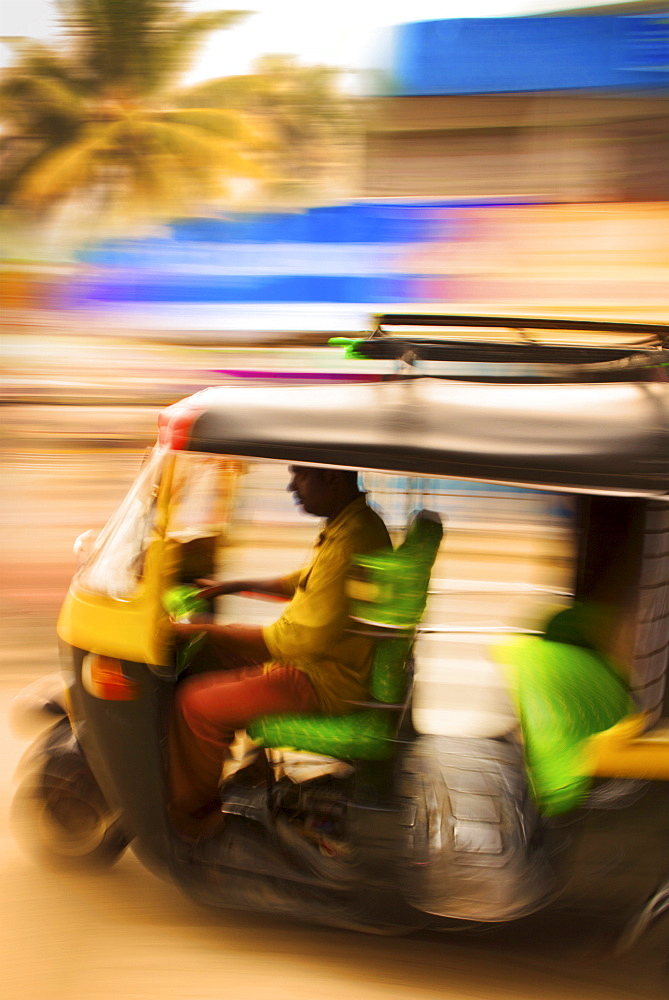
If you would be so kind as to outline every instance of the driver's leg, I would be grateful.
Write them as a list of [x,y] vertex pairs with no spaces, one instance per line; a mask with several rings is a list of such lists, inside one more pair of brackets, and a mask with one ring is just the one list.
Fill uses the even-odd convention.
[[262,715],[289,712],[311,713],[319,710],[319,701],[314,687],[304,673],[289,665],[280,665],[267,672],[258,666],[191,677],[185,680],[177,692],[170,739],[170,775],[173,820],[185,832],[193,833],[202,817],[219,808],[218,788],[224,757],[237,729],[244,729],[252,719]]
[[175,631],[181,642],[187,642],[202,631],[206,631],[206,641],[190,660],[188,667],[189,673],[196,674],[254,666],[269,660],[271,656],[265,644],[261,627],[236,624],[228,625],[200,627],[193,625],[175,625]]

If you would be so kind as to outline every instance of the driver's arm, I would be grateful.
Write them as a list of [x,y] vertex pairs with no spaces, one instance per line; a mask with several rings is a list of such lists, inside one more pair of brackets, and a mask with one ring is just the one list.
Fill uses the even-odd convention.
[[285,598],[291,597],[294,590],[292,583],[292,576],[259,580],[245,579],[240,579],[220,582],[204,579],[197,580],[196,583],[204,588],[199,595],[202,599],[209,599],[225,595],[240,593],[245,591]]

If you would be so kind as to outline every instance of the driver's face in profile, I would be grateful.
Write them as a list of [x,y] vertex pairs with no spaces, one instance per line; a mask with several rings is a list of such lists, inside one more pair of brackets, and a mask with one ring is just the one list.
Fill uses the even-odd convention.
[[329,516],[331,504],[331,486],[329,482],[328,470],[303,466],[289,466],[290,480],[286,489],[293,494],[296,502],[309,514],[320,517]]

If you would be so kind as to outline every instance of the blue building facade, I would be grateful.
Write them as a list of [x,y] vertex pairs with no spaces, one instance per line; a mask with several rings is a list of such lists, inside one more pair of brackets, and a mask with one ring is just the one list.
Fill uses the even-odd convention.
[[604,16],[454,19],[407,24],[394,29],[391,64],[386,68],[384,96],[462,95],[581,90],[655,89],[669,86],[669,16]]

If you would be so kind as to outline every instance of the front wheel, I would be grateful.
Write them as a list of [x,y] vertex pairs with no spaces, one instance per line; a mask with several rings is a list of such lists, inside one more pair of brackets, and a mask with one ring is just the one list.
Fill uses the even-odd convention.
[[118,822],[118,818],[111,812],[84,758],[81,754],[68,724],[64,722],[56,727],[56,740],[52,734],[48,741],[57,752],[49,754],[46,748],[32,756],[31,766],[21,781],[13,799],[11,810],[12,828],[20,844],[32,858],[49,867],[108,867],[115,863],[128,845],[128,840]]

